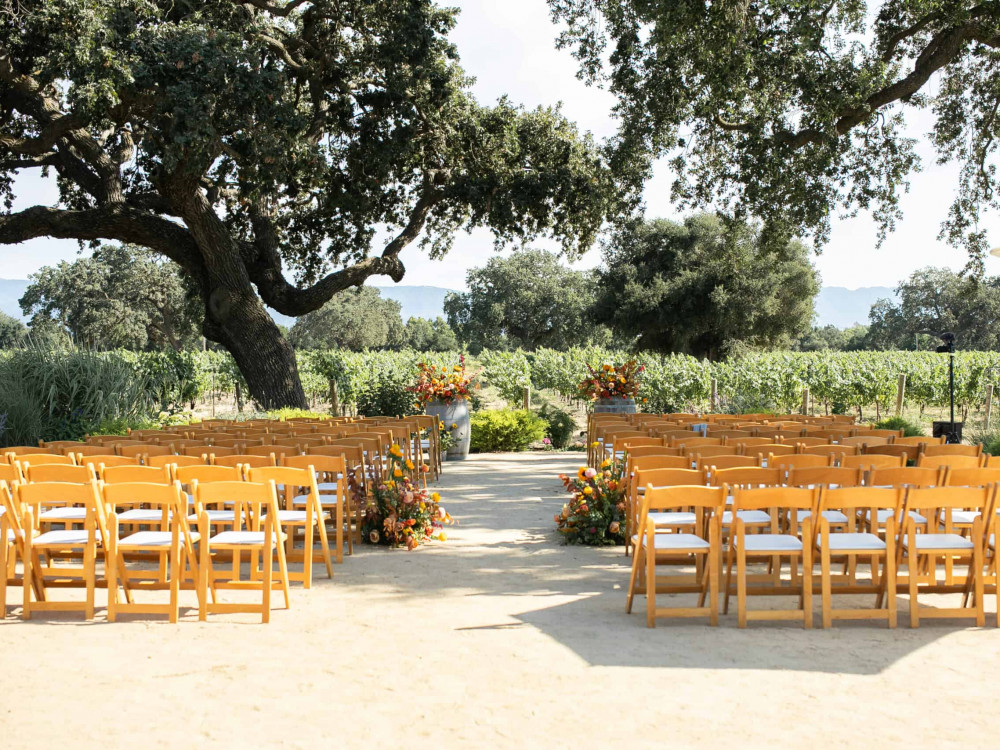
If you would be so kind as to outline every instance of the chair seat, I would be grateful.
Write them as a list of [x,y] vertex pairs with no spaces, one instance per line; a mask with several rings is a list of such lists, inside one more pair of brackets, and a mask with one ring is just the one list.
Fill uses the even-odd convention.
[[[893,516],[894,511],[887,509],[877,509],[877,520],[879,524],[884,524],[889,518]],[[921,524],[927,523],[927,518],[915,511],[909,511],[909,515],[916,523]],[[865,516],[866,520],[870,519],[870,511],[865,510]]]
[[671,511],[665,511],[663,512],[649,512],[648,517],[653,520],[655,526],[688,525],[694,525],[696,522],[696,516],[694,512]]
[[[338,503],[338,499],[336,495],[326,494],[319,494],[319,503],[321,507],[332,506],[336,506]],[[305,506],[308,502],[308,495],[302,495],[294,498],[293,501],[293,505],[298,506]]]
[[[758,510],[751,510],[747,511],[737,511],[738,518],[742,519],[746,525],[753,526],[759,526],[770,525],[771,521],[771,517],[767,512]],[[723,525],[732,525],[732,511],[723,511],[722,520]]]
[[[216,522],[235,521],[235,516],[234,511],[226,510],[204,510],[210,522]],[[188,520],[198,521],[198,514],[190,514]]]
[[[290,510],[278,509],[278,515],[279,521],[283,523],[305,523],[307,520],[307,511],[303,510]],[[329,514],[325,512],[321,514],[324,519],[329,518]],[[266,513],[263,518],[267,517]]]
[[[34,539],[33,546],[83,547],[88,543],[89,537],[86,530],[53,530],[40,535]],[[101,539],[100,531],[95,531],[96,541],[100,543]]]
[[[849,521],[847,517],[842,511],[836,510],[827,510],[820,513],[830,524],[845,524]],[[811,511],[807,510],[803,511],[799,510],[797,516],[800,521],[811,517],[812,515]]]
[[697,535],[683,533],[671,534],[654,534],[654,549],[659,550],[694,549],[709,549],[709,543]]
[[[265,532],[243,531],[224,531],[210,538],[210,545],[256,546],[260,546],[264,545],[265,539]],[[274,539],[272,536],[272,544]]]
[[162,521],[163,515],[162,510],[152,509],[132,509],[119,514],[119,521],[144,522],[153,523]]
[[[170,547],[172,540],[172,536],[171,532],[161,531],[140,531],[120,540],[119,545],[123,547],[147,547],[166,548]],[[192,541],[197,541],[201,538],[197,532],[191,532]],[[183,545],[183,538],[181,542]]]
[[[975,547],[971,541],[957,534],[937,533],[929,533],[925,534],[916,534],[916,551],[927,550],[945,550],[970,551]],[[902,535],[902,543],[904,547],[908,547],[909,541],[908,535]]]
[[[832,551],[852,551],[856,550],[873,551],[885,551],[886,543],[875,534],[856,532],[831,533],[828,538],[828,548]],[[821,536],[817,534],[817,545],[821,545]]]
[[[952,523],[971,526],[981,515],[981,511],[961,510],[951,510]],[[940,523],[945,524],[946,512],[942,511],[940,515]]]
[[751,552],[786,552],[802,550],[802,543],[799,538],[791,535],[773,534],[753,534],[744,537],[744,550]]
[[41,521],[76,521],[83,522],[86,518],[87,509],[82,507],[60,507],[40,512],[38,518]]

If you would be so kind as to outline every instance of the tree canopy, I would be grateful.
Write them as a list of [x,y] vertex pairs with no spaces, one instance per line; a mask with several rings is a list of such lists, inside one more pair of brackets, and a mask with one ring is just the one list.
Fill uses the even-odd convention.
[[423,352],[432,351],[452,351],[458,348],[458,341],[454,332],[445,320],[439,316],[432,321],[421,317],[410,317],[406,322],[403,345],[408,348]]
[[725,222],[714,214],[698,214],[681,223],[667,220],[643,221],[618,232],[605,247],[604,265],[600,270],[595,316],[612,327],[616,335],[630,339],[636,348],[668,352],[680,352],[713,359],[724,356],[736,343],[759,347],[786,345],[809,327],[813,314],[813,301],[818,289],[818,277],[810,262],[808,249],[799,241],[774,246],[763,241],[758,227],[737,222]]
[[543,250],[520,250],[505,258],[492,258],[484,267],[470,270],[467,275],[468,293],[450,293],[445,299],[445,313],[460,342],[474,353],[484,349],[535,349],[542,346],[559,349],[591,343],[603,344],[608,342],[608,332],[591,321],[590,309],[594,298],[592,273],[575,271],[563,265],[557,255]]
[[868,348],[868,327],[863,325],[857,325],[846,328],[840,328],[830,324],[823,326],[814,326],[792,345],[795,350],[808,352],[817,351],[858,351]]
[[348,290],[337,294],[319,310],[307,314],[298,319],[289,332],[289,340],[298,349],[313,349],[341,348],[357,351],[368,349],[387,349],[398,348],[403,341],[404,328],[400,312],[400,304],[395,300],[382,298],[378,289],[366,286],[353,290]]
[[28,333],[27,327],[20,321],[5,313],[0,312],[0,349],[4,349],[17,347],[23,344]]
[[869,318],[868,341],[871,347],[878,349],[917,349],[939,344],[937,334],[950,331],[956,334],[958,348],[972,350],[1000,350],[1000,276],[978,278],[961,275],[944,268],[925,268],[915,272],[895,290],[899,300],[882,299],[872,306]]
[[676,175],[674,198],[683,207],[710,205],[763,218],[768,228],[788,237],[813,232],[820,245],[827,239],[834,210],[871,209],[884,234],[899,217],[899,196],[918,163],[913,140],[902,135],[906,112],[926,108],[936,119],[931,137],[942,159],[962,164],[961,181],[942,232],[953,242],[965,244],[978,262],[989,245],[976,223],[981,211],[1000,207],[996,161],[1000,132],[1000,3],[990,0],[742,0],[728,2],[621,0],[548,0],[555,18],[566,24],[560,43],[574,49],[586,79],[604,84],[616,95],[620,127],[612,166],[637,197],[654,158],[670,155]]
[[129,245],[102,245],[90,256],[44,268],[34,275],[20,302],[24,314],[31,316],[32,331],[50,330],[52,323],[67,330],[78,345],[99,349],[124,348],[141,350],[171,348],[175,350],[200,347],[203,310],[192,288],[180,275],[177,265],[143,248]]
[[[503,98],[492,107],[476,103],[448,36],[458,13],[427,0],[244,0],[18,0],[16,12],[0,13],[0,187],[8,211],[0,214],[0,244],[47,236],[91,241],[112,240],[142,245],[175,261],[195,283],[204,304],[203,334],[232,352],[255,399],[263,406],[306,406],[292,350],[263,306],[296,317],[321,308],[334,294],[382,273],[399,282],[406,272],[400,253],[417,239],[435,256],[448,251],[454,231],[488,226],[501,244],[551,234],[569,254],[589,248],[611,209],[614,191],[600,150],[555,108],[524,109]],[[33,169],[56,173],[59,204],[11,211],[13,176]]]

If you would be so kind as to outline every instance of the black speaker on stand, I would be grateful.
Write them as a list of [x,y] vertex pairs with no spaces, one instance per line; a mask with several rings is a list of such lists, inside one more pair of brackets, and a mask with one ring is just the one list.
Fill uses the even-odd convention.
[[950,422],[934,421],[932,427],[932,433],[934,437],[945,437],[947,443],[956,444],[961,442],[962,436],[963,422],[955,423],[954,384],[955,334],[951,332],[946,332],[939,335],[943,343],[934,350],[938,353],[947,353],[949,357],[949,384],[950,406]]

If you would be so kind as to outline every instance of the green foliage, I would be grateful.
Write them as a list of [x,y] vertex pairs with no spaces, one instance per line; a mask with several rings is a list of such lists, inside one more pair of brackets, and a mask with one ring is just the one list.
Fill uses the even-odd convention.
[[445,300],[445,312],[462,345],[474,353],[487,349],[518,349],[534,350],[540,347],[564,348],[591,340],[601,343],[609,342],[609,331],[593,324],[590,309],[594,298],[592,273],[571,270],[563,265],[556,254],[540,250],[520,250],[505,258],[492,258],[485,267],[470,270],[467,276],[468,293],[450,293]]
[[576,423],[572,416],[567,412],[550,403],[545,403],[538,411],[538,416],[546,422],[546,429],[545,436],[549,438],[553,447],[557,449],[565,449],[571,441],[576,430]]
[[546,436],[547,422],[532,412],[525,410],[483,410],[471,414],[471,451],[476,452],[509,452],[526,450],[533,443]]
[[298,318],[290,331],[289,340],[297,349],[318,349],[341,348],[354,351],[397,348],[404,342],[404,328],[400,313],[400,305],[397,301],[381,297],[380,290],[365,286],[354,290],[345,291],[336,295],[320,309]]
[[531,385],[531,369],[527,358],[522,351],[486,351],[481,352],[477,358],[479,363],[483,368],[483,379],[487,385],[493,386],[501,397],[511,404],[521,404],[523,400],[523,388]]
[[6,414],[6,428],[1,438],[6,445],[35,444],[38,440],[77,439],[109,420],[143,424],[155,414],[156,395],[148,379],[120,357],[83,351],[52,351],[26,349],[6,353],[0,360],[0,414]]
[[181,277],[178,266],[134,245],[103,245],[96,249],[92,256],[43,268],[31,277],[31,282],[20,301],[23,312],[31,317],[32,329],[44,330],[49,323],[70,331],[76,344],[98,349],[126,348],[140,350],[180,350],[200,344],[203,309],[190,284]]
[[680,352],[718,360],[738,343],[759,347],[783,346],[807,328],[813,314],[813,299],[818,291],[817,277],[804,246],[799,242],[768,244],[757,229],[741,222],[726,222],[712,214],[699,214],[679,223],[662,219],[638,224],[618,232],[606,248],[594,316],[610,325],[619,339],[634,342],[637,349],[665,352]]
[[862,325],[857,325],[842,329],[832,325],[821,326],[814,326],[795,343],[792,348],[798,351],[859,351],[867,348],[868,326]]
[[996,456],[1000,455],[1000,429],[995,426],[988,428],[982,423],[971,425],[969,429],[964,430],[964,441],[973,444],[981,443],[983,446],[983,452],[992,456]]
[[898,417],[894,416],[877,422],[874,426],[876,429],[903,430],[904,432],[903,437],[917,437],[927,435],[922,425],[908,420],[902,417]]
[[418,317],[410,317],[406,324],[404,332],[404,345],[417,351],[452,351],[459,349],[457,337],[444,318],[438,317],[432,321]]
[[711,206],[760,218],[779,237],[814,235],[821,244],[828,238],[832,216],[862,209],[871,211],[884,237],[900,217],[899,198],[908,186],[907,176],[920,167],[913,140],[905,130],[907,115],[923,109],[935,119],[932,138],[941,159],[962,164],[960,182],[945,225],[946,237],[965,244],[980,260],[989,247],[980,225],[980,213],[1000,207],[995,145],[1000,128],[996,114],[996,49],[1000,42],[1000,17],[994,3],[959,0],[886,0],[831,2],[824,0],[759,0],[755,2],[650,2],[646,0],[549,0],[556,22],[564,25],[560,43],[573,49],[588,80],[605,83],[617,99],[618,132],[611,161],[612,169],[638,201],[653,159],[668,158],[674,175],[674,201],[682,208]]
[[897,288],[898,302],[886,299],[879,300],[871,309],[868,339],[872,349],[903,349],[930,348],[940,343],[935,333],[952,331],[959,335],[958,343],[963,349],[1000,350],[1000,276],[981,278],[959,274],[944,268],[925,268],[915,272]]
[[19,347],[24,344],[28,333],[27,327],[20,321],[0,311],[0,349],[6,349]]

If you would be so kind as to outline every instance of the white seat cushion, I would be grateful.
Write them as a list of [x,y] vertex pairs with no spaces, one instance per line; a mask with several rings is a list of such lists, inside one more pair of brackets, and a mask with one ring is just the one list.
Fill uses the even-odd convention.
[[[36,547],[45,545],[67,547],[82,547],[86,545],[88,541],[88,534],[86,530],[55,530],[44,533],[35,538],[33,543]],[[97,542],[100,542],[100,531],[95,532]]]
[[[125,546],[159,547],[164,548],[168,548],[171,543],[172,532],[154,531],[141,531],[128,536],[120,540],[119,544]],[[198,541],[200,537],[197,532],[191,532],[192,541]],[[183,545],[183,536],[179,540]]]
[[[849,521],[847,517],[843,512],[836,510],[821,511],[821,515],[831,524],[845,524]],[[800,521],[811,517],[811,511],[807,510],[799,510],[796,515]]]
[[126,511],[118,515],[119,521],[144,522],[153,523],[162,521],[163,515],[162,510],[152,509],[143,509],[139,508]]
[[264,544],[265,538],[265,532],[241,531],[224,531],[210,538],[210,544],[231,545],[255,545],[260,546]]
[[[279,521],[283,523],[304,523],[307,519],[307,511],[303,510],[288,510],[278,509],[278,515]],[[329,518],[329,513],[322,513],[323,518]],[[266,514],[262,517],[267,518]]]
[[[234,521],[235,515],[233,511],[227,510],[204,510],[210,522],[217,522]],[[188,520],[198,521],[198,514],[190,514]]]
[[[771,521],[771,517],[767,512],[758,510],[750,510],[748,511],[738,511],[737,516],[744,521],[745,525],[755,526],[770,525]],[[732,525],[732,511],[724,511],[722,518],[723,525]]]
[[781,552],[798,551],[802,550],[802,543],[796,536],[777,534],[754,534],[744,536],[745,548],[747,551],[758,552]]
[[[846,532],[830,534],[828,546],[831,551],[861,550],[872,551],[883,551],[887,548],[885,542],[876,535],[867,533]],[[817,534],[817,545],[821,544],[821,536]]]
[[[877,519],[879,524],[884,524],[889,518],[893,516],[894,511],[887,509],[877,509]],[[926,517],[914,511],[909,511],[909,516],[915,520],[919,524],[923,524],[927,522]],[[870,518],[870,511],[866,510],[865,515],[866,520]]]
[[988,544],[991,549],[995,549],[996,547],[996,543],[995,534],[991,534],[989,538],[989,540]]
[[83,507],[57,507],[39,513],[38,520],[47,521],[85,521],[87,509]]
[[[957,534],[935,533],[928,533],[926,534],[917,534],[915,538],[917,551],[925,549],[939,549],[963,551],[974,549],[971,541]],[[903,535],[902,542],[904,547],[908,547],[909,540],[908,535]]]
[[679,534],[658,534],[654,535],[654,549],[659,550],[688,549],[709,549],[709,543],[697,535],[691,534],[677,533]]
[[[980,517],[981,511],[959,510],[952,510],[951,515],[953,524],[968,525],[972,525],[976,519]],[[946,517],[946,512],[941,510],[940,520],[943,525]]]
[[655,526],[682,525],[694,525],[696,522],[696,514],[692,512],[671,511],[667,512],[649,512],[648,517],[653,520]]

